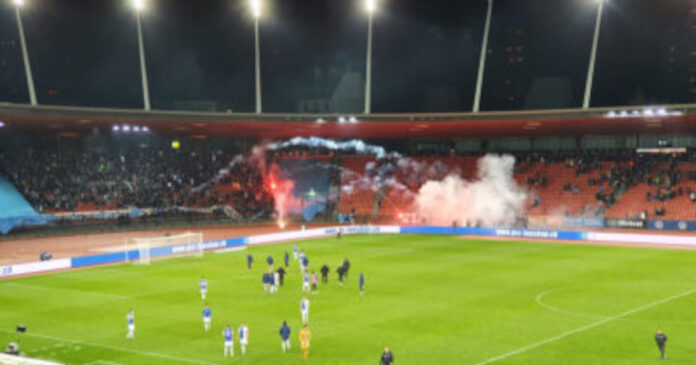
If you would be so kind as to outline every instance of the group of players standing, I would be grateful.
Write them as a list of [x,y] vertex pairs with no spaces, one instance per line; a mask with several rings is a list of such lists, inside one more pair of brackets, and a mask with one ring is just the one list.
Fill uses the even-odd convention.
[[[292,248],[294,258],[298,260],[303,277],[302,286],[302,292],[317,292],[319,279],[315,272],[309,273],[309,260],[303,249],[299,253],[296,245]],[[279,286],[283,285],[284,276],[288,273],[282,266],[274,270],[274,258],[270,254],[267,258],[268,269],[263,274],[264,291],[271,293],[277,293]],[[300,346],[304,360],[308,358],[312,331],[308,328],[310,301],[304,296],[299,303],[303,326],[299,333]],[[229,322],[221,333],[224,340],[223,353],[224,357],[234,357],[234,343],[235,331]],[[290,338],[291,330],[285,320],[279,330],[281,341],[281,348],[284,353],[291,349]],[[246,354],[249,337],[249,328],[242,322],[237,332],[242,355]],[[135,312],[131,307],[126,317],[128,325],[127,339],[133,340],[135,329]],[[350,261],[346,258],[337,270],[339,285],[343,285],[344,276],[347,279],[350,268]],[[211,329],[212,313],[210,306],[206,303],[202,313],[202,317],[205,333]],[[203,276],[199,282],[201,300],[206,301],[208,288],[208,282]],[[328,282],[329,268],[325,263],[320,269],[323,284]],[[360,272],[359,281],[361,295],[365,294],[365,279],[364,274]],[[252,254],[247,254],[247,267],[250,272],[254,261]],[[284,255],[285,268],[289,267],[290,259],[290,254],[286,251]]]

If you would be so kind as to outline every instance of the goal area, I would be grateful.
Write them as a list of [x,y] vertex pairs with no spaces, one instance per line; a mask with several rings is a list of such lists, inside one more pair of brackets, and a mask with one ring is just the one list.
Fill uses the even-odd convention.
[[128,257],[127,261],[139,264],[149,264],[153,259],[157,259],[188,256],[203,257],[204,253],[203,234],[199,232],[187,232],[181,234],[139,238],[138,237],[129,239],[127,243],[128,252],[137,251],[138,256]]

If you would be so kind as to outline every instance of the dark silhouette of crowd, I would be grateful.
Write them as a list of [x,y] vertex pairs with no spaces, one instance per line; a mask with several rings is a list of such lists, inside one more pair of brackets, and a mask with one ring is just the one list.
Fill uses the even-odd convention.
[[246,218],[272,208],[272,198],[265,189],[260,171],[246,162],[241,162],[228,166],[235,157],[220,151],[204,154],[166,149],[140,149],[108,153],[65,153],[60,155],[54,150],[29,149],[23,152],[0,155],[0,173],[6,176],[39,212],[73,212],[80,209],[105,210],[132,208],[146,208],[165,209],[175,207],[204,208],[222,205],[231,206]]

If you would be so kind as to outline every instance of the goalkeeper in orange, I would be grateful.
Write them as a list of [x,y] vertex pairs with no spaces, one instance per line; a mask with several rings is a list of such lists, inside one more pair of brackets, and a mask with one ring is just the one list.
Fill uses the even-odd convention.
[[301,346],[302,354],[304,360],[307,360],[309,352],[311,336],[311,332],[307,326],[306,323],[303,328],[300,330],[299,334],[299,338]]

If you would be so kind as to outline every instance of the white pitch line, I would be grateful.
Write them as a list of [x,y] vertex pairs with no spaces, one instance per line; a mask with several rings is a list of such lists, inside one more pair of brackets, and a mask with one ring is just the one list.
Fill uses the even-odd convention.
[[[201,365],[216,365],[214,363],[178,357],[176,356],[146,351],[142,351],[133,349],[129,349],[89,342],[51,336],[32,333],[27,333],[22,336],[27,336],[46,339],[56,341],[76,344],[80,344],[84,346],[88,346],[102,348],[110,350],[136,354],[146,356],[153,357],[185,363]],[[0,329],[1,332],[9,333],[13,333],[15,332]]]
[[671,301],[677,299],[696,293],[696,288],[694,288],[685,292],[668,297],[631,310],[609,317],[603,319],[578,328],[558,335],[515,350],[486,360],[478,363],[475,365],[485,365],[516,355],[523,353],[527,351],[544,345],[570,336],[577,333],[600,326],[607,323],[630,315],[639,312],[652,308]]

